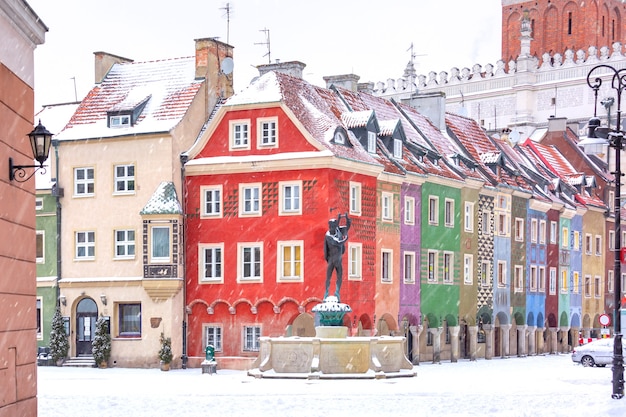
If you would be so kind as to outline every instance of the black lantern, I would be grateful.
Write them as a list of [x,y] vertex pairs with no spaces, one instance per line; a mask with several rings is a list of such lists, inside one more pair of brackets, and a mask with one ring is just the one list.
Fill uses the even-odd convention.
[[[13,165],[13,158],[9,158],[9,178],[11,181],[24,182],[31,178],[38,170],[45,169],[44,163],[48,158],[51,143],[52,135],[40,122],[31,133],[28,134],[34,159],[40,164],[38,165]],[[26,176],[25,168],[35,168],[33,172],[30,175]]]

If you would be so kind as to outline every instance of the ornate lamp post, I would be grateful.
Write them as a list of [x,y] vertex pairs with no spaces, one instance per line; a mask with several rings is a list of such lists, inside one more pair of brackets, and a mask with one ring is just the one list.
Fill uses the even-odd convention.
[[614,213],[615,219],[614,286],[614,329],[613,374],[613,389],[612,398],[621,399],[624,395],[624,368],[622,342],[620,308],[621,310],[621,261],[620,257],[621,247],[621,205],[620,201],[621,185],[621,153],[624,142],[624,134],[621,130],[621,103],[622,93],[626,87],[626,69],[618,70],[606,64],[601,64],[591,69],[587,77],[587,84],[594,92],[595,98],[594,119],[596,115],[598,96],[598,92],[603,82],[601,75],[607,74],[611,79],[611,88],[617,92],[617,120],[615,129],[595,127],[590,129],[590,136],[607,138],[610,147],[615,148],[615,171],[613,172],[615,180]]

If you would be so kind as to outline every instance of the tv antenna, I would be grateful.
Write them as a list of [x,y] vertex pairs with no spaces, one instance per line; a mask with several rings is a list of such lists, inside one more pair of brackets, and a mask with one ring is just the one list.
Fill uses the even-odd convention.
[[77,96],[76,79],[76,77],[72,77],[69,79],[73,80],[74,87],[75,99],[76,103],[78,101]]
[[263,29],[258,31],[264,32],[265,33],[266,41],[261,43],[255,43],[255,45],[266,45],[267,47],[267,53],[262,56],[267,56],[268,58],[268,64],[271,64],[271,57],[270,36],[270,30],[266,28]]
[[225,14],[227,19],[227,42],[225,43],[229,44],[230,21],[230,17],[232,8],[230,5],[230,3],[225,3],[227,4],[223,7],[219,9],[221,10],[225,10]]

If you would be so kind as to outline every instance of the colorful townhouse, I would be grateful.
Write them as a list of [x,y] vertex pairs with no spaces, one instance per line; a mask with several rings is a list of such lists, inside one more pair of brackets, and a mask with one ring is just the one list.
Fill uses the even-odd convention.
[[190,147],[218,101],[232,94],[232,75],[221,70],[220,62],[232,58],[232,47],[214,39],[196,39],[195,54],[187,57],[139,62],[102,52],[95,52],[95,86],[82,101],[63,130],[56,135],[53,163],[59,207],[60,259],[62,268],[58,273],[61,312],[69,323],[70,357],[90,357],[96,321],[100,316],[108,320],[112,341],[111,366],[143,367],[158,366],[159,336],[171,337],[174,356],[173,366],[184,366],[185,307],[184,302],[185,254],[183,245],[184,225],[181,153]]

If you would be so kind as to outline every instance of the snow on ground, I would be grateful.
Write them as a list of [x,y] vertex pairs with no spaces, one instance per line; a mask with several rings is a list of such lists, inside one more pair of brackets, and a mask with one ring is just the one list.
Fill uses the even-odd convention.
[[291,416],[298,417],[321,416],[464,416],[534,417],[547,416],[626,417],[626,399],[612,400],[612,371],[610,365],[604,368],[585,368],[572,362],[569,354],[556,355],[458,362],[437,364],[423,363],[415,367],[418,377],[381,380],[288,380],[254,379],[242,371],[219,370],[216,375],[202,374],[200,369],[172,370],[111,368],[107,369],[38,367],[38,401],[39,417],[73,416],[151,416],[187,416]]

